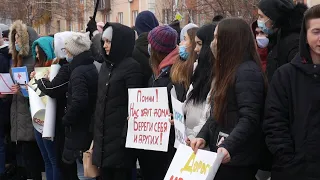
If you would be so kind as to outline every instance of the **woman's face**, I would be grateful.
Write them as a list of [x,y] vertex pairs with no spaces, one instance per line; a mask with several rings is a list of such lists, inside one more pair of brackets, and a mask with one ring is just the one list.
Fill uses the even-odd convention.
[[194,50],[199,56],[202,46],[202,40],[200,39],[196,36],[195,37],[196,46]]
[[259,17],[258,15],[258,20],[264,22],[267,28],[272,28],[273,24],[272,20],[268,17],[259,9],[258,8],[258,13]]
[[110,41],[107,39],[104,40],[104,44],[103,48],[105,49],[106,53],[106,55],[109,55],[110,54],[111,46],[111,41]]
[[15,44],[19,44],[20,42],[20,37],[16,32],[15,37]]
[[191,53],[192,50],[189,48],[192,47],[191,42],[191,40],[187,32],[186,32],[184,36],[184,38],[180,43],[179,45],[182,46],[183,45],[187,47],[187,52],[190,53]]
[[214,34],[214,38],[212,42],[211,43],[210,47],[213,54],[216,59],[217,57],[217,48],[218,34],[218,25],[215,29]]

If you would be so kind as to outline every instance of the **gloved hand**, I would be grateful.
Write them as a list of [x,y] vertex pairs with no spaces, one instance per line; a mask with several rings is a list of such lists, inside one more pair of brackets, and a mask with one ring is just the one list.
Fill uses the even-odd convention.
[[90,39],[92,37],[93,33],[93,32],[97,30],[97,27],[95,19],[94,20],[91,16],[90,18],[90,21],[88,22],[86,32],[90,32]]

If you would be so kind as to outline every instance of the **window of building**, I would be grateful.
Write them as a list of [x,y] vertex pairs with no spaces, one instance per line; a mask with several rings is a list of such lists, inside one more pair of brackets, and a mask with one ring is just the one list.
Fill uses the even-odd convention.
[[73,31],[72,21],[71,23],[70,20],[67,24],[68,28],[68,31]]
[[37,28],[37,32],[40,36],[41,32],[41,29],[39,25]]
[[123,12],[119,12],[118,15],[118,22],[122,24],[123,24]]
[[132,10],[132,24],[135,24],[136,19],[138,15],[138,10],[134,10],[133,12]]
[[110,22],[111,17],[109,16],[111,16],[110,13],[107,13],[105,17],[105,22]]

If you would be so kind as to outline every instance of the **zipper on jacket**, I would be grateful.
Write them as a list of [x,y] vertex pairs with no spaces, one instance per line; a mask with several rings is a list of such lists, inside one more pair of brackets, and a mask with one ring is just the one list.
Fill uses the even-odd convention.
[[164,73],[167,73],[166,69],[165,71],[162,71],[156,79],[154,73],[152,77],[153,77],[153,82],[152,87],[154,87],[154,85],[155,81],[156,81],[162,78],[162,76],[160,76]]

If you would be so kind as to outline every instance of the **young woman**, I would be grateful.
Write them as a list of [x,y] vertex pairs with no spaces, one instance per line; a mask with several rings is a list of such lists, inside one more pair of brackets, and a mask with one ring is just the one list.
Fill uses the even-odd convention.
[[176,62],[173,64],[170,75],[173,83],[175,87],[178,100],[183,102],[185,100],[187,91],[190,85],[193,72],[193,65],[197,58],[197,54],[193,51],[196,45],[195,40],[196,33],[198,29],[198,28],[195,27],[183,32],[185,32],[183,41],[180,42],[179,49],[179,56]]
[[[49,180],[59,180],[61,179],[60,174],[60,170],[57,165],[57,160],[58,162],[57,155],[55,149],[55,141],[48,140],[42,138],[42,134],[35,129],[34,131],[37,143],[42,155],[45,165],[46,178]],[[33,42],[32,49],[32,53],[36,61],[35,66],[36,67],[49,67],[55,57],[54,51],[53,48],[53,38],[48,36],[49,37],[42,37]],[[30,78],[34,78],[35,72],[30,73]]]
[[54,59],[53,63],[61,66],[58,73],[52,81],[46,78],[43,78],[36,81],[37,85],[41,92],[51,97],[56,99],[57,103],[56,119],[55,130],[55,139],[54,137],[55,144],[55,148],[57,165],[61,172],[61,178],[63,179],[78,180],[76,164],[74,163],[70,165],[62,162],[62,154],[64,146],[65,136],[65,129],[62,123],[62,118],[65,113],[65,108],[67,103],[66,94],[68,90],[68,85],[70,76],[69,69],[69,64],[66,60],[67,53],[63,50],[65,47],[64,41],[72,35],[72,32],[66,31],[64,32],[59,32],[54,35],[54,41],[53,45],[56,58]]
[[214,40],[211,45],[212,51],[216,59],[214,67],[215,72],[214,87],[211,94],[212,116],[206,123],[198,135],[196,139],[191,142],[191,146],[196,152],[198,148],[203,148],[207,143],[211,151],[215,151],[223,154],[223,160],[214,180],[233,180],[235,177],[240,180],[254,180],[258,168],[260,149],[260,143],[262,131],[261,126],[267,82],[262,71],[261,62],[258,54],[256,48],[253,35],[249,25],[244,20],[237,18],[226,19],[220,22],[214,32]]
[[73,32],[72,35],[65,40],[65,51],[67,55],[67,60],[69,63],[70,76],[68,86],[66,112],[62,119],[62,123],[65,128],[65,140],[62,158],[63,162],[67,164],[72,164],[76,162],[78,177],[81,180],[91,180],[92,178],[84,177],[84,170],[82,158],[85,151],[89,149],[91,143],[93,138],[93,134],[91,126],[93,122],[92,121],[96,100],[97,91],[98,75],[97,69],[93,63],[94,59],[90,50],[91,42],[89,38],[89,33],[79,33]]
[[[169,98],[170,96],[170,91],[172,87],[172,84],[170,76],[170,71],[173,65],[179,57],[179,51],[177,45],[177,38],[178,34],[174,29],[168,26],[158,26],[149,32],[148,38],[149,44],[150,59],[151,67],[153,71],[153,75],[149,82],[149,87],[167,87]],[[165,176],[175,152],[174,145],[174,128],[171,128],[169,140],[168,152],[151,151],[147,150],[142,150],[138,158],[143,177],[145,179],[159,180],[163,180]]]
[[213,79],[213,67],[214,58],[210,48],[210,45],[213,39],[213,33],[216,26],[212,24],[207,24],[209,25],[205,25],[199,29],[195,38],[197,42],[196,49],[199,50],[194,52],[199,52],[199,57],[196,63],[194,63],[194,73],[191,80],[191,84],[187,93],[184,107],[186,128],[186,134],[188,138],[187,143],[188,143],[196,137],[205,123],[210,113],[209,93],[211,88],[211,83]]
[[128,95],[128,88],[138,88],[143,86],[143,74],[140,68],[140,64],[131,57],[135,42],[135,32],[130,28],[118,23],[107,23],[104,28],[101,44],[103,49],[102,51],[104,61],[99,74],[97,100],[95,113],[94,134],[93,164],[100,167],[102,179],[105,180],[131,180],[132,176],[132,170],[135,164],[134,156],[131,149],[125,148],[125,141],[127,129]]
[[[25,173],[30,178],[36,180],[41,180],[41,173],[43,169],[43,161],[38,147],[35,140],[34,134],[34,130],[31,117],[29,106],[29,100],[21,94],[19,89],[19,85],[14,85],[12,88],[14,92],[11,108],[11,140],[16,143],[17,154],[19,154],[21,158],[17,163],[19,167],[24,167],[26,172],[21,172],[23,177]],[[26,66],[29,74],[33,71],[34,65],[34,60],[32,56],[31,49],[32,44],[38,37],[37,33],[30,27],[28,27],[19,20],[13,23],[10,29],[9,39],[10,41],[9,48],[12,55],[12,67],[19,67]]]

